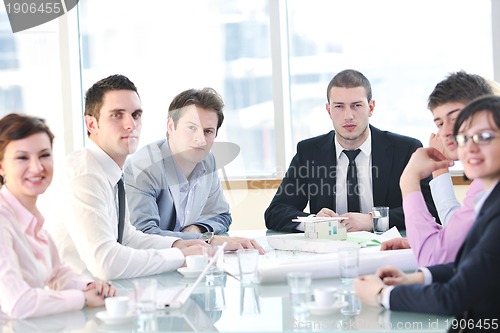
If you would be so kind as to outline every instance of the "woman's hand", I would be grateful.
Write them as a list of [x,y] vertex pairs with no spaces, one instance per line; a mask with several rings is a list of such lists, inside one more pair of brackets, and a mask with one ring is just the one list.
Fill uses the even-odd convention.
[[116,295],[117,292],[115,288],[112,287],[110,283],[99,280],[97,280],[88,284],[83,290],[85,296],[86,302],[87,307],[98,307],[104,305],[104,299],[108,297],[112,297]]
[[399,285],[416,284],[420,284],[424,283],[424,277],[422,272],[418,272],[409,274],[404,273],[398,269],[392,266],[388,266],[377,269],[376,274],[381,280],[384,284],[389,285]]

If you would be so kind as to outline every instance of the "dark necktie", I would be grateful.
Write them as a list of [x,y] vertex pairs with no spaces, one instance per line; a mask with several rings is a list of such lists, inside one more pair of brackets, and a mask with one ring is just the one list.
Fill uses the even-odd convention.
[[347,199],[348,212],[360,212],[360,201],[358,185],[357,173],[357,169],[355,161],[356,156],[360,153],[360,149],[355,150],[343,150],[349,160],[349,165],[348,165],[346,181]]
[[125,209],[125,193],[123,180],[121,177],[117,184],[118,186],[118,240],[117,238],[118,243],[121,243],[122,241],[124,225]]

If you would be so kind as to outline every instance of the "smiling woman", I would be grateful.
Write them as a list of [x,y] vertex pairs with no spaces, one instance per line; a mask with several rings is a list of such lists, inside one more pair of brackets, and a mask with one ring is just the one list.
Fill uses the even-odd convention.
[[458,156],[464,166],[464,171],[467,176],[474,179],[479,178],[487,191],[497,184],[500,178],[500,97],[497,96],[493,97],[484,97],[471,102],[458,117],[454,127],[455,139],[457,143]]
[[0,180],[5,187],[13,194],[31,211],[35,210],[36,198],[45,191],[51,182],[53,173],[52,143],[54,136],[46,126],[42,120],[35,118],[30,122],[24,123],[20,120],[31,119],[17,114],[10,114],[3,118],[0,140]]
[[0,191],[0,269],[0,317],[4,311],[9,317],[22,318],[47,315],[72,310],[78,310],[85,306],[102,306],[104,302],[103,295],[114,295],[115,291],[110,286],[99,281],[94,282],[77,274],[61,262],[55,244],[43,228],[44,219],[37,207],[38,196],[44,193],[52,182],[53,170],[52,145],[54,136],[43,120],[35,117],[16,114],[9,114],[0,120],[0,180],[2,184]]

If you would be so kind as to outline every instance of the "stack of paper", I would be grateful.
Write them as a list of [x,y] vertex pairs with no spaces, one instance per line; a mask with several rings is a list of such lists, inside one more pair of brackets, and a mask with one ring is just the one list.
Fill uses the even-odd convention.
[[294,222],[321,222],[336,221],[340,221],[348,218],[339,216],[335,217],[320,217],[312,215],[309,216],[303,217],[300,216],[295,219],[291,220]]

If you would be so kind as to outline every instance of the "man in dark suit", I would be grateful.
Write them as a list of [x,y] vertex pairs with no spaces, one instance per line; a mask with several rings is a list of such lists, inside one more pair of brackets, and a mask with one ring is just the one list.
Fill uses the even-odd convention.
[[[361,72],[348,69],[336,74],[328,85],[326,109],[332,121],[335,130],[327,134],[301,141],[297,146],[297,152],[270,205],[265,212],[266,228],[277,231],[294,232],[303,231],[303,225],[292,221],[295,217],[313,214],[320,216],[332,216],[343,215],[349,218],[343,221],[348,231],[373,230],[371,208],[375,206],[388,206],[390,210],[390,226],[397,226],[399,230],[405,230],[401,193],[399,187],[399,178],[413,152],[423,144],[416,139],[377,129],[368,123],[375,107],[370,82]],[[354,160],[357,168],[357,183],[353,190],[346,181],[350,162],[350,153],[357,151]],[[422,180],[422,190],[430,211],[437,216],[428,185],[429,178]],[[359,202],[352,209],[347,195],[356,194],[355,201]],[[310,213],[303,211],[308,204]]]

